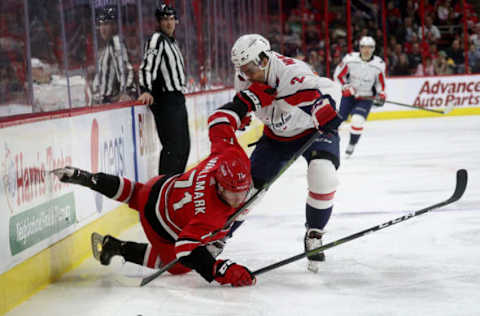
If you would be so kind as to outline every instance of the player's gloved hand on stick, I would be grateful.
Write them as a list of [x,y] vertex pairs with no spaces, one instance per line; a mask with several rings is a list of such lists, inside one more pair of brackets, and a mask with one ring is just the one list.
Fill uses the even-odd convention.
[[342,87],[342,96],[346,97],[355,96],[356,92],[356,91],[351,85],[347,84]]
[[270,106],[275,99],[277,94],[275,89],[263,83],[254,82],[250,85],[248,89],[238,92],[235,98],[236,98],[248,106],[248,111],[256,111],[263,107]]
[[382,107],[384,105],[386,98],[386,94],[383,92],[381,92],[374,98],[373,103],[374,105],[378,107]]
[[256,279],[246,267],[239,265],[235,263],[230,260],[217,260],[213,267],[213,272],[214,278],[218,283],[222,284],[229,284],[234,287],[247,286],[256,284]]
[[311,112],[315,127],[319,130],[323,132],[336,132],[339,126],[342,122],[341,116],[337,113],[335,109],[330,103],[329,98],[319,98],[316,102],[312,108]]

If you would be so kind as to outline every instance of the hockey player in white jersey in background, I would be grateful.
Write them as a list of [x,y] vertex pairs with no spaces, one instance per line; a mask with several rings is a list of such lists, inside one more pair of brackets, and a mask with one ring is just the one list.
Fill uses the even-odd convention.
[[340,106],[339,113],[342,118],[346,120],[351,114],[350,131],[350,137],[346,152],[347,156],[351,156],[357,143],[363,131],[365,122],[369,114],[372,105],[383,106],[386,98],[385,91],[385,63],[380,57],[372,55],[375,49],[375,41],[372,37],[364,36],[359,40],[359,52],[353,52],[345,56],[342,61],[337,67],[334,74],[334,80],[338,82],[342,85],[342,100]]
[[[324,133],[302,154],[308,164],[307,172],[308,188],[306,204],[306,228],[304,246],[307,251],[321,246],[324,229],[332,213],[334,195],[338,184],[336,171],[339,166],[339,138],[337,130],[342,120],[335,111],[341,99],[341,86],[329,79],[317,76],[312,71],[310,66],[299,60],[284,56],[271,50],[269,42],[259,34],[248,34],[240,37],[234,44],[232,50],[232,61],[236,69],[235,82],[238,97],[250,104],[248,109],[238,106],[220,110],[230,119],[242,117],[245,111],[253,111],[256,117],[264,123],[264,131],[250,158],[254,185],[257,190],[274,177],[285,164],[318,129]],[[266,90],[261,87],[273,87],[276,92],[276,98],[271,105],[262,107],[257,100],[262,100],[262,95]],[[324,254],[320,253],[309,257],[308,269],[314,272],[318,271],[318,264],[325,259]],[[257,90],[257,94],[243,92],[247,87]],[[235,228],[241,222],[237,222]]]

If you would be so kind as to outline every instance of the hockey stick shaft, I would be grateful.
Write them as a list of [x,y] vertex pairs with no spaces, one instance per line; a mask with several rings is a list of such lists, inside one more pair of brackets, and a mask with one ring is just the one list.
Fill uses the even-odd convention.
[[[240,214],[252,204],[263,192],[267,191],[274,182],[301,156],[316,140],[320,133],[317,130],[308,140],[291,158],[278,172],[271,180],[265,183],[261,189],[256,192],[244,203],[242,207],[237,210],[234,214],[232,214],[224,226],[225,229],[230,226]],[[146,277],[142,279],[140,286],[144,286],[152,281],[179,262],[178,257],[163,266],[157,271]],[[212,231],[208,236],[216,235],[220,230]]]
[[[444,111],[440,110],[431,109],[423,107],[412,105],[394,101],[389,100],[385,100],[385,103],[393,104],[394,105],[406,107],[435,113],[442,114],[446,114],[450,112],[453,108],[453,104],[449,106],[446,107]],[[373,97],[361,97],[358,99],[367,100],[374,100],[377,98]]]
[[387,100],[384,102],[400,106],[407,107],[416,109],[421,110],[432,112],[440,114],[446,114],[446,112],[444,111],[432,109],[427,108],[423,107],[416,106],[402,103],[388,100]]
[[452,196],[448,199],[417,211],[414,211],[410,213],[392,220],[345,237],[329,243],[322,246],[283,260],[260,269],[253,272],[255,276],[275,269],[296,261],[308,256],[316,254],[323,251],[337,246],[361,237],[407,220],[426,213],[430,211],[444,206],[459,200],[465,191],[468,177],[466,169],[457,170],[455,191]]

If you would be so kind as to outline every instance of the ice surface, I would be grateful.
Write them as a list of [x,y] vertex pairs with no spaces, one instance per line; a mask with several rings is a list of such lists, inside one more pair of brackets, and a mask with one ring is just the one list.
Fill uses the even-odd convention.
[[[257,286],[247,288],[221,287],[214,282],[210,285],[194,273],[182,276],[163,275],[145,287],[138,287],[142,273],[151,273],[115,259],[109,267],[102,267],[92,259],[88,259],[78,268],[10,312],[7,316],[30,315],[132,316],[169,315],[372,315],[480,315],[480,116],[470,116],[369,122],[352,158],[343,160],[339,171],[340,185],[337,192],[334,213],[327,227],[326,243],[400,216],[408,211],[420,209],[450,197],[454,189],[456,169],[465,168],[469,173],[469,183],[464,197],[456,203],[336,247],[327,252],[327,259],[318,274],[307,273],[304,259],[258,276]],[[305,162],[298,160],[271,188],[261,203],[251,212],[247,223],[240,228],[222,255],[255,270],[303,251],[304,207],[306,192]],[[121,235],[123,239],[145,240],[138,226]],[[348,140],[348,129],[342,126],[342,154]]]

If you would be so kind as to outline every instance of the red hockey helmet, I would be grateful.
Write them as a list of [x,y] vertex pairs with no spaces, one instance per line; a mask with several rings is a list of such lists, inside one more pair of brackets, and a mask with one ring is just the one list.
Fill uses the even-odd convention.
[[227,150],[222,154],[220,163],[215,175],[216,181],[224,188],[229,191],[236,192],[248,191],[252,182],[250,171],[250,166],[249,161],[245,154],[235,150]]

